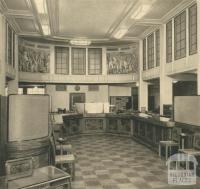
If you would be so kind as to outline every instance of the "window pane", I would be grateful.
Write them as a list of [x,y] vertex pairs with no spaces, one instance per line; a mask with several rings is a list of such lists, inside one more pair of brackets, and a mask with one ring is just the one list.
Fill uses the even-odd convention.
[[85,61],[86,53],[86,49],[80,48],[72,48],[72,74],[82,75],[85,74]]
[[7,31],[7,63],[10,65],[12,65],[12,54],[13,56],[12,52],[13,54],[12,43],[13,43],[12,38],[12,28],[11,30],[10,26],[8,26]]
[[191,55],[197,53],[197,8],[196,4],[194,5],[193,6],[189,8],[189,54]]
[[167,23],[166,26],[166,63],[168,63],[172,61],[172,21],[171,21]]
[[66,47],[55,47],[55,60],[56,66],[55,64],[56,68],[56,74],[69,74],[69,49]]
[[88,49],[88,73],[91,74],[101,74],[102,72],[102,49],[98,48],[92,48]]
[[160,64],[160,32],[158,29],[156,32],[156,66],[159,66]]
[[148,69],[150,69],[154,67],[154,34],[151,34],[147,39],[148,45],[147,43],[148,50],[147,48],[148,52],[147,50],[148,56]]
[[176,17],[175,16],[174,23],[174,55],[175,60],[182,58],[186,56],[186,12],[184,11]]
[[143,70],[146,70],[146,39],[144,39],[143,42]]

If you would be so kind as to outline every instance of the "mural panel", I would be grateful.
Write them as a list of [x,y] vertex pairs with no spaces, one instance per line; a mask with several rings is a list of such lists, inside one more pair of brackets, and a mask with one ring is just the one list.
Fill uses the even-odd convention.
[[107,51],[107,66],[108,74],[123,74],[136,73],[138,70],[138,57],[139,53],[138,50],[138,46],[137,44],[129,48],[126,49],[128,50],[123,50],[122,48],[117,51]]
[[25,72],[40,73],[49,73],[50,57],[50,50],[48,49],[43,48],[39,48],[35,45],[34,45],[31,47],[28,46],[22,43],[22,44],[19,45],[19,71]]

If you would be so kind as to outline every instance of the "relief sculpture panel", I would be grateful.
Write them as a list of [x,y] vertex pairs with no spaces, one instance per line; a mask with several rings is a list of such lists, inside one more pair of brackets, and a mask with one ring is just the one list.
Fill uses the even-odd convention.
[[40,73],[49,73],[50,55],[50,50],[45,48],[39,48],[35,45],[33,45],[33,47],[26,46],[25,44],[21,43],[19,46],[19,71],[25,72]]
[[107,70],[108,74],[125,74],[136,73],[138,70],[138,45],[135,45],[133,46],[127,50],[110,51],[107,51]]

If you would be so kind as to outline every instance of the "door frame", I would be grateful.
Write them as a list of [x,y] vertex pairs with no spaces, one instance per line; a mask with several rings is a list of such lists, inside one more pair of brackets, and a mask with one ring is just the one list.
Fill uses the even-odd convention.
[[73,110],[73,106],[72,97],[74,95],[83,95],[84,103],[86,99],[86,94],[84,93],[70,93],[69,97],[70,105],[69,103],[70,107],[69,106],[71,112]]

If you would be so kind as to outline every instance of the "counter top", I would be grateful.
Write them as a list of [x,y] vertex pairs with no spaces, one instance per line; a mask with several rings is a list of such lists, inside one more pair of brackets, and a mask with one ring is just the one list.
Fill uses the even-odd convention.
[[170,122],[168,118],[157,116],[152,116],[147,114],[139,113],[109,113],[91,114],[83,114],[74,113],[70,114],[67,114],[63,115],[64,119],[77,118],[114,118],[118,119],[117,118],[121,119],[125,118],[130,119],[134,119],[146,122],[152,124],[161,126],[166,127],[174,127],[174,122],[171,121]]

